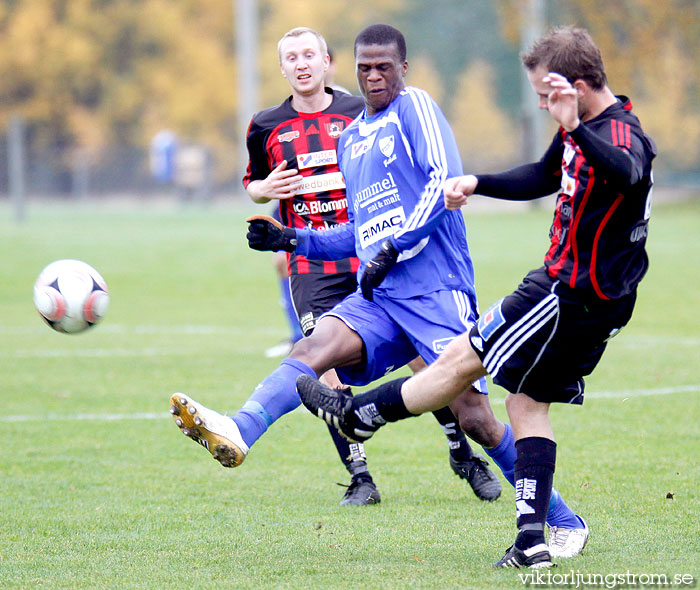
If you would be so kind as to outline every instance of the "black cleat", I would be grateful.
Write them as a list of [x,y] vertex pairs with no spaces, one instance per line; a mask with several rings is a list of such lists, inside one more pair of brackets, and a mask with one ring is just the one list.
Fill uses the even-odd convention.
[[381,499],[380,493],[373,481],[364,479],[353,478],[342,499],[339,505],[367,505],[380,503]]
[[545,543],[541,543],[532,547],[522,550],[518,549],[514,545],[509,548],[501,559],[493,564],[493,568],[518,568],[522,567],[526,568],[537,569],[556,567],[556,565],[552,562],[548,547]]
[[501,485],[497,477],[488,467],[488,462],[478,455],[473,455],[473,457],[465,461],[457,461],[450,454],[449,461],[451,466],[455,474],[469,483],[477,497],[484,501],[494,501],[501,495]]
[[362,428],[354,428],[348,424],[348,415],[351,411],[353,396],[341,389],[334,389],[327,386],[307,375],[302,375],[297,378],[297,389],[302,402],[307,409],[317,416],[336,428],[340,434],[350,442],[361,443],[367,440],[373,435],[377,428],[360,421]]

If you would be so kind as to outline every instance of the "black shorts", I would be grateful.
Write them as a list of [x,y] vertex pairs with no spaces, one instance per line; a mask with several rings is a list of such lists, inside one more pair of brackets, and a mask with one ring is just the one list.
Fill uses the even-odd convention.
[[558,402],[579,404],[583,402],[584,376],[591,373],[601,358],[609,339],[618,333],[631,318],[636,298],[636,292],[619,299],[606,301],[589,298],[583,300],[569,287],[549,277],[543,267],[529,273],[515,292],[497,302],[484,313],[470,332],[470,343],[495,383],[512,393],[523,393],[540,402]]
[[326,275],[320,274],[295,274],[290,277],[290,283],[292,299],[304,336],[308,336],[313,330],[319,317],[357,289],[357,282],[356,273],[339,273]]

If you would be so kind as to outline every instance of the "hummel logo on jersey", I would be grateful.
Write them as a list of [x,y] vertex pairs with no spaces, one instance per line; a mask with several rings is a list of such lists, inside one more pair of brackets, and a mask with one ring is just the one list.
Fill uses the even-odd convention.
[[354,159],[362,155],[370,150],[374,143],[376,137],[376,133],[363,140],[353,144],[351,148],[351,159]]

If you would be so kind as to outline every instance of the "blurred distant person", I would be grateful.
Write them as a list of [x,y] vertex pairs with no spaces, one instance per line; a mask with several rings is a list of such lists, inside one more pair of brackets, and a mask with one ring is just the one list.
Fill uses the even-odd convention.
[[171,184],[174,182],[176,169],[176,158],[178,147],[178,143],[176,135],[170,130],[165,129],[158,132],[151,141],[149,149],[149,164],[152,177],[158,184]]
[[349,90],[344,87],[334,82],[337,68],[337,64],[334,58],[333,53],[330,47],[328,47],[329,65],[328,71],[326,73],[325,82],[327,87],[331,88],[331,89],[351,94]]

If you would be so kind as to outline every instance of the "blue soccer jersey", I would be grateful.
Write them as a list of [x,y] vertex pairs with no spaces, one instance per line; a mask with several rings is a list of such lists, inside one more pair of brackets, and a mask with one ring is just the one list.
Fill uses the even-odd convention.
[[460,159],[454,136],[441,110],[425,91],[407,86],[387,108],[370,117],[364,110],[343,133],[338,144],[338,162],[345,179],[350,223],[326,232],[297,231],[299,242],[297,251],[310,257],[329,258],[348,256],[354,250],[364,265],[378,253],[382,242],[389,238],[400,253],[398,262],[378,289],[391,298],[408,298],[440,290],[458,290],[474,294],[473,268],[467,245],[465,224],[460,211],[446,211],[443,198],[443,184],[446,179],[463,173]]

